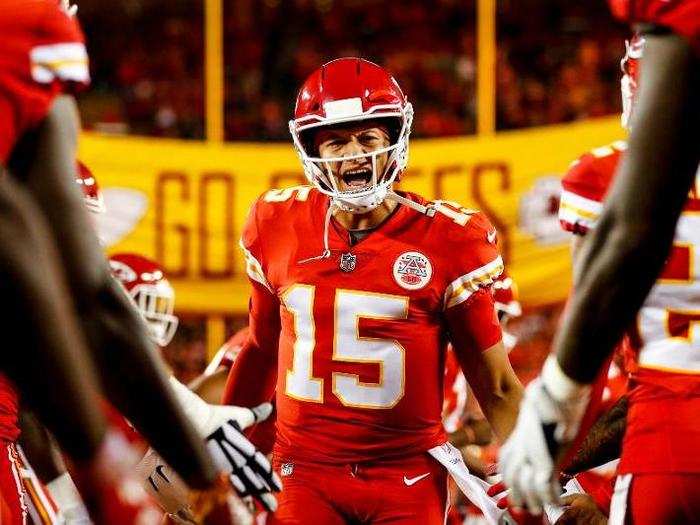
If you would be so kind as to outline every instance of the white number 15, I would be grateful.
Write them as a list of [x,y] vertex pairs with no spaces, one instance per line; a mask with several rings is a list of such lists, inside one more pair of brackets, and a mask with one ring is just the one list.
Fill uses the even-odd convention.
[[[359,323],[361,318],[394,320],[407,319],[409,297],[338,289],[335,294],[333,361],[356,363],[374,363],[380,366],[379,383],[363,383],[357,374],[332,372],[332,391],[343,405],[362,408],[383,409],[394,407],[404,395],[405,373],[405,350],[396,340],[359,336]],[[294,285],[283,294],[282,299],[285,308],[293,315],[295,338],[292,367],[286,374],[285,392],[288,396],[303,401],[322,403],[324,396],[324,379],[313,376],[313,353],[316,345],[315,324],[313,314],[315,287],[310,285]]]

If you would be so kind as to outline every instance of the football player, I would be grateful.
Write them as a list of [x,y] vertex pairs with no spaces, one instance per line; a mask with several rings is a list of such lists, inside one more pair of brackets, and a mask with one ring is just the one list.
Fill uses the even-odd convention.
[[[676,521],[694,509],[680,506],[679,501],[690,501],[693,484],[697,488],[697,453],[690,461],[657,468],[662,459],[649,451],[659,451],[659,443],[697,435],[698,429],[683,413],[697,413],[700,390],[698,380],[698,343],[692,330],[699,303],[692,291],[697,273],[692,265],[695,249],[693,211],[697,197],[696,175],[700,154],[695,136],[700,114],[698,101],[700,48],[700,3],[693,1],[666,2],[650,0],[633,3],[628,1],[613,2],[616,12],[637,21],[644,45],[638,100],[634,107],[629,147],[607,192],[606,204],[594,210],[582,208],[596,223],[575,266],[575,293],[554,344],[556,352],[547,359],[541,377],[527,389],[516,430],[501,454],[505,480],[514,488],[514,500],[538,511],[541,503],[557,499],[558,487],[553,481],[557,461],[576,434],[590,394],[590,383],[644,301],[640,315],[638,355],[633,361],[634,385],[630,410],[644,415],[628,428],[621,469],[641,475],[634,482],[629,475],[621,478],[619,503],[627,502],[626,489],[635,490],[627,518],[636,524]],[[690,434],[679,430],[669,420],[670,414],[681,415]],[[665,460],[688,449],[666,448]],[[624,511],[610,515],[613,523],[624,519]],[[660,281],[646,298],[660,271]],[[666,493],[663,503],[657,495]],[[615,157],[610,148],[607,157]]]
[[[78,121],[74,98],[65,94],[71,85],[88,83],[87,55],[79,27],[71,12],[56,0],[1,0],[0,27],[5,49],[0,70],[0,107],[3,115],[13,115],[0,120],[0,161],[7,171],[0,182],[1,226],[4,236],[1,256],[7,332],[21,334],[26,344],[22,352],[6,352],[2,366],[23,393],[23,399],[33,408],[73,459],[85,466],[86,475],[94,481],[99,475],[117,472],[108,466],[115,458],[105,438],[105,424],[100,415],[95,376],[87,352],[98,364],[103,386],[109,397],[195,487],[211,487],[217,473],[199,438],[183,414],[167,386],[167,380],[150,349],[150,344],[140,319],[112,278],[95,236],[91,233],[74,181]],[[93,502],[103,499],[97,485],[85,484],[95,491]],[[109,461],[95,460],[99,455],[112,457]],[[42,375],[51,371],[51,382]]]
[[460,454],[447,441],[441,418],[446,343],[451,341],[463,371],[495,432],[503,440],[511,431],[522,389],[509,363],[490,288],[503,268],[494,228],[483,214],[392,189],[396,177],[406,168],[413,109],[395,80],[380,66],[359,58],[341,58],[323,65],[306,80],[299,93],[290,130],[310,185],[267,192],[253,204],[241,240],[251,284],[250,335],[232,368],[224,401],[245,406],[267,401],[276,393],[277,425],[274,460],[284,485],[273,523],[313,523],[321,525],[351,523],[444,524],[447,496],[447,469],[458,478],[465,471]]

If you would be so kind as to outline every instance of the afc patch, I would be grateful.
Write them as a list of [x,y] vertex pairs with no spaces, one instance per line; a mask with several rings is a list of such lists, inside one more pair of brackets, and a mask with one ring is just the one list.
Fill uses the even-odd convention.
[[396,260],[393,266],[393,276],[398,285],[407,290],[418,290],[426,286],[429,282],[432,276],[432,265],[427,257],[419,252],[412,251],[401,254]]

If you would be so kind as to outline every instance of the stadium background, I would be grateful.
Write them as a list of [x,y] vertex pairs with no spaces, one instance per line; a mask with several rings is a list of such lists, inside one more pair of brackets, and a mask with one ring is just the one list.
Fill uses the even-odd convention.
[[308,73],[328,59],[345,55],[364,56],[390,68],[416,109],[409,167],[399,186],[430,198],[450,200],[487,212],[499,230],[507,267],[518,286],[525,314],[511,326],[521,342],[513,354],[514,366],[525,380],[539,368],[569,288],[568,237],[560,232],[557,217],[559,180],[572,160],[584,152],[623,137],[619,122],[619,61],[624,52],[625,28],[614,23],[603,0],[576,4],[563,0],[199,0],[125,0],[109,3],[81,0],[79,13],[87,38],[94,86],[79,99],[84,128],[79,157],[93,170],[104,191],[108,211],[98,224],[110,253],[133,251],[161,261],[174,287],[181,326],[165,354],[179,377],[186,381],[197,375],[220,344],[247,321],[247,284],[237,242],[250,202],[263,191],[305,183],[286,128],[297,89]]

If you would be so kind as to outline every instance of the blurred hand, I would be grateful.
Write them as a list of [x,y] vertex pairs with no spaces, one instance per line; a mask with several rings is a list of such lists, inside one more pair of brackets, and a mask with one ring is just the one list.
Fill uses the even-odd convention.
[[567,506],[564,512],[555,523],[555,525],[606,525],[608,521],[607,517],[600,511],[592,498],[586,494],[574,494],[562,498],[562,503]]
[[555,356],[551,355],[546,361],[542,375],[529,384],[522,400],[516,426],[499,454],[499,463],[505,484],[511,489],[510,499],[513,506],[526,508],[535,515],[542,513],[544,503],[557,503],[561,491],[558,481],[558,470],[555,462],[575,437],[588,401],[590,387],[574,384],[558,367]]

